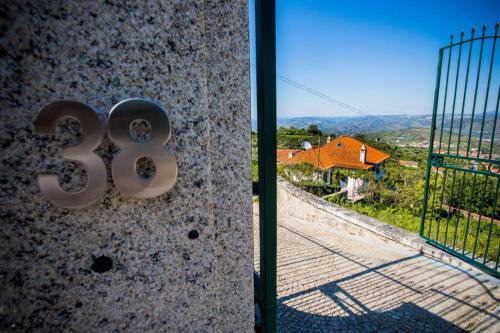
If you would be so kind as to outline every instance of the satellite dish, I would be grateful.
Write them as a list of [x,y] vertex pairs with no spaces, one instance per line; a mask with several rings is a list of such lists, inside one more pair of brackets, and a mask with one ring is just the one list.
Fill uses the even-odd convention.
[[307,141],[303,141],[302,144],[302,148],[305,150],[311,149],[312,147],[311,143]]

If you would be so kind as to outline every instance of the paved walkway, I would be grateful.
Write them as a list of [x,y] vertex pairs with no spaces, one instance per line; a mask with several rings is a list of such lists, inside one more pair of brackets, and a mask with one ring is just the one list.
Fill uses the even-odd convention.
[[[330,227],[283,217],[279,220],[278,235],[278,271],[277,275],[278,303],[278,331],[283,332],[458,332],[464,331],[500,332],[500,311],[498,304],[500,297],[500,285],[499,281],[476,270],[463,270],[424,256],[411,249],[394,242],[377,238],[361,239],[355,235],[343,234]],[[255,227],[255,253],[258,254],[258,231]],[[254,214],[255,225],[258,225],[258,215]],[[255,264],[257,272],[259,267],[257,254]],[[259,209],[255,205],[254,212]]]

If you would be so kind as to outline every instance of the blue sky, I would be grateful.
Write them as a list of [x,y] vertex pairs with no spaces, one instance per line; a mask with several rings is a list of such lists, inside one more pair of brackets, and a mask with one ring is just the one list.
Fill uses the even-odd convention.
[[[500,0],[407,1],[325,0],[277,0],[277,73],[371,114],[431,114],[438,53],[438,49],[448,43],[451,32],[458,35],[462,29],[468,35],[473,26],[479,28],[486,23],[492,33],[494,24],[500,20]],[[341,116],[358,115],[278,80],[277,85],[277,99],[278,117],[319,116]],[[250,17],[251,63],[255,64],[254,0],[250,0]],[[255,90],[255,71],[252,67],[252,118],[256,115]]]

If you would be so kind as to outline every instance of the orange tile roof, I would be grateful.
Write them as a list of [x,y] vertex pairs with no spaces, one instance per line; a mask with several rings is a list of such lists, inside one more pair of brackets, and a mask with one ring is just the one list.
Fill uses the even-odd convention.
[[294,149],[277,149],[277,160],[278,162],[282,162],[289,159],[289,154],[291,153],[295,153],[300,152],[300,150]]
[[315,165],[324,170],[336,167],[340,168],[357,169],[368,169],[372,168],[374,164],[380,163],[391,156],[370,146],[365,144],[366,152],[366,163],[360,162],[360,153],[363,142],[348,136],[341,136],[319,147],[313,148],[296,153],[294,157],[283,161],[283,164],[290,165],[304,162]]

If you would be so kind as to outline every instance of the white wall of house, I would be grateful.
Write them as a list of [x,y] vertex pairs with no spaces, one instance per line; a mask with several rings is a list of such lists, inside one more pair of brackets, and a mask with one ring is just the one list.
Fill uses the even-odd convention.
[[348,177],[347,186],[346,186],[348,198],[352,198],[358,195],[360,191],[363,187],[365,185],[365,181],[363,179],[359,178]]

